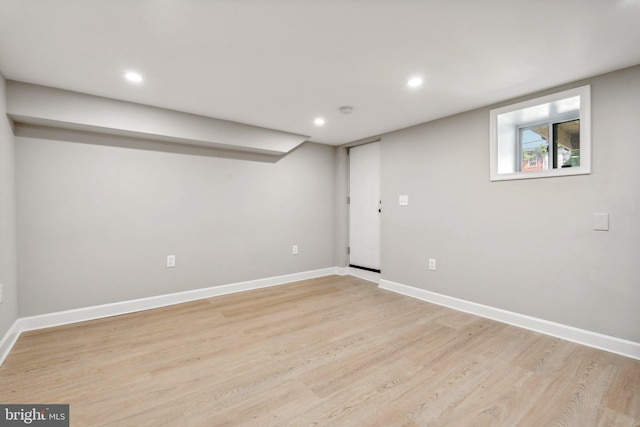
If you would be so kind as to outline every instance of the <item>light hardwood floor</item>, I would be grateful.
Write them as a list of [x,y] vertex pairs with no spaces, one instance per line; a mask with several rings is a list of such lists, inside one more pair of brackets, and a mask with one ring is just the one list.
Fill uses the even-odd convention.
[[148,311],[24,333],[0,369],[0,403],[70,403],[71,426],[432,426],[640,426],[640,362],[388,292],[358,278],[333,276],[208,299]]

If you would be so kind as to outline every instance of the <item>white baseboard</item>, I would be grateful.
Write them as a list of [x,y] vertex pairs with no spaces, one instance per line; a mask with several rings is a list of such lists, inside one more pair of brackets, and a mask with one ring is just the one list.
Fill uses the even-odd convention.
[[626,340],[541,319],[444,295],[405,285],[382,279],[378,282],[380,288],[432,303],[497,321],[541,333],[624,356],[640,360],[640,343]]
[[374,283],[379,284],[380,278],[380,273],[370,271],[351,267],[346,267],[347,272],[346,274],[366,280]]
[[0,342],[0,366],[2,364],[22,332],[86,321],[162,307],[212,297],[262,288],[280,285],[288,283],[342,273],[341,269],[332,267],[322,269],[230,284],[144,298],[114,303],[69,310],[33,316],[18,318],[12,327],[5,335]]
[[352,267],[336,267],[336,274],[344,276],[344,275],[348,275],[360,278],[374,283],[379,284],[380,277],[380,273],[370,271]]
[[350,274],[349,273],[349,267],[335,267],[335,274],[342,276]]
[[194,290],[139,299],[21,318],[17,319],[0,341],[0,364],[1,366],[22,332],[74,323],[151,309],[206,298],[268,287],[335,274],[340,275],[351,275],[379,284],[380,288],[465,312],[575,342],[581,344],[640,360],[640,343],[633,342],[532,317],[439,294],[382,279],[378,273],[346,267],[333,267],[323,269]]
[[7,332],[0,341],[0,367],[15,344],[20,335],[20,332],[18,328],[18,319],[12,325]]

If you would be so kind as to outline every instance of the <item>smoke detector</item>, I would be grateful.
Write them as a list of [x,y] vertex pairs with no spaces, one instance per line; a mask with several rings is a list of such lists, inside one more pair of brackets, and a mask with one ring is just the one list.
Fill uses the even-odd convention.
[[343,106],[339,108],[340,113],[343,114],[350,114],[353,112],[353,108],[349,106]]

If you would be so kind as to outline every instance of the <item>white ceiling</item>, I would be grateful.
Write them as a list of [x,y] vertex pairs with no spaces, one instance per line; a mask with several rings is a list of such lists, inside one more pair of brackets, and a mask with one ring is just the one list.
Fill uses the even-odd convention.
[[[0,70],[7,78],[245,123],[309,136],[312,141],[336,145],[391,131],[613,70],[640,64],[640,0],[222,0],[0,0]],[[138,70],[144,77],[144,84],[132,85],[121,77],[128,70]],[[418,75],[425,79],[421,88],[407,88],[408,78]],[[341,115],[337,109],[345,104],[354,108],[352,115]],[[327,120],[321,128],[312,123],[318,115]]]

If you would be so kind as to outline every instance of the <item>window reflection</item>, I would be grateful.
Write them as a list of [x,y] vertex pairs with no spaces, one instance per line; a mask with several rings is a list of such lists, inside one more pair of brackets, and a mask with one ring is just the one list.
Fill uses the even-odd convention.
[[580,166],[580,119],[559,123],[555,123],[553,126],[554,144],[553,142],[555,157],[554,168],[560,167],[564,168],[569,167],[576,167]]

